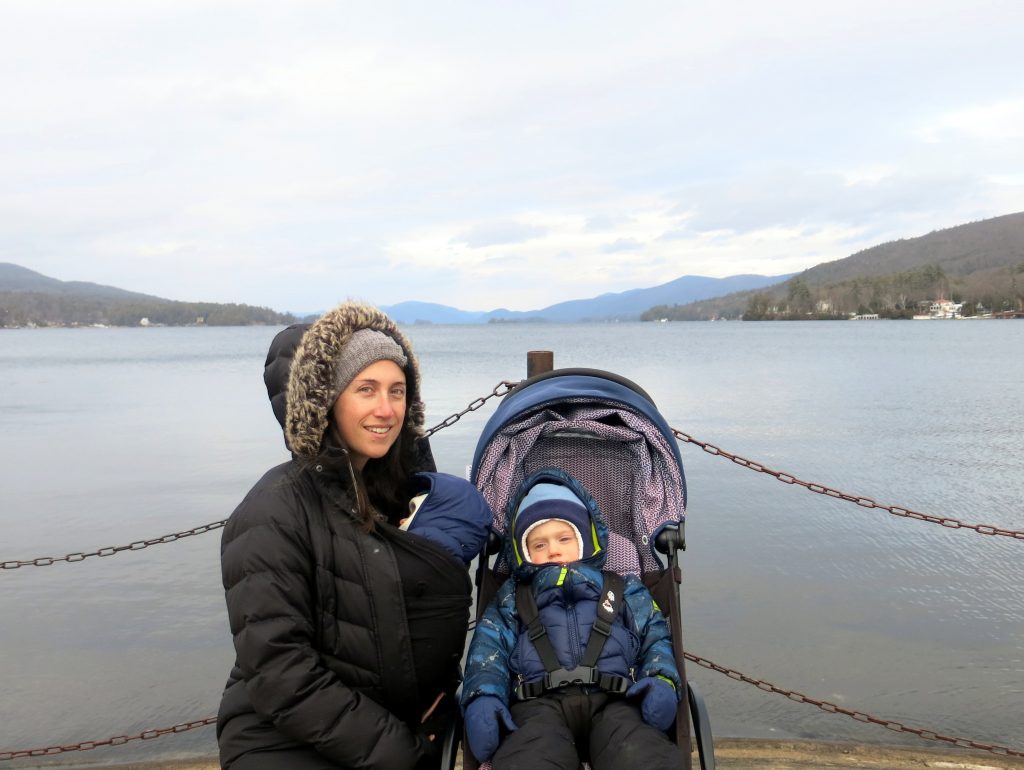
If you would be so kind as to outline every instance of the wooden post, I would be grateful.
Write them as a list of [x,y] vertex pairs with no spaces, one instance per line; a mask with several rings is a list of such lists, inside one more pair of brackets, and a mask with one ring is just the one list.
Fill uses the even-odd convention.
[[527,379],[537,375],[554,370],[554,356],[553,351],[529,351],[527,354]]

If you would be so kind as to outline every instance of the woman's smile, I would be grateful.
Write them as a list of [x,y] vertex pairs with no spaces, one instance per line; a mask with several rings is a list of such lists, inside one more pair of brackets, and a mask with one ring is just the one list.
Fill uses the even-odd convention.
[[394,361],[382,360],[374,363],[359,372],[352,381],[339,396],[333,408],[333,416],[342,439],[349,451],[353,465],[360,471],[369,459],[376,459],[384,456],[397,439],[405,418],[406,404],[406,381],[404,372]]

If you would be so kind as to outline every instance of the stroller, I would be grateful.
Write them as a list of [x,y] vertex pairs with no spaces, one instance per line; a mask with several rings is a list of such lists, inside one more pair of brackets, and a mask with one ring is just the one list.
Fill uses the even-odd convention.
[[[670,428],[642,388],[620,376],[592,369],[561,369],[542,373],[523,382],[504,398],[482,431],[471,466],[471,479],[487,500],[494,514],[492,529],[504,536],[508,526],[506,505],[522,481],[540,468],[558,468],[577,478],[597,502],[609,530],[606,569],[640,576],[663,611],[671,630],[674,656],[688,695],[678,705],[674,731],[681,770],[691,769],[691,718],[701,770],[711,770],[715,767],[710,724],[704,701],[694,683],[686,679],[681,636],[678,551],[685,548],[684,517],[686,490],[680,453]],[[481,555],[477,572],[477,620],[511,571],[500,554],[491,566],[492,557],[501,551],[501,537],[493,533],[485,554]],[[442,768],[454,768],[462,724],[449,733],[443,747]],[[468,750],[463,752],[465,770],[490,767],[478,765]]]

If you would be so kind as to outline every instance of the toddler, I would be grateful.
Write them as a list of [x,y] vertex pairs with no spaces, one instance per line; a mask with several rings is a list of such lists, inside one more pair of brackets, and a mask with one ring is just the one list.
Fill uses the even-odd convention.
[[577,480],[559,469],[544,469],[525,479],[511,502],[505,555],[513,571],[486,609],[471,642],[462,697],[469,747],[479,761],[491,759],[494,770],[534,767],[542,754],[549,766],[576,770],[586,760],[594,770],[630,767],[678,769],[681,753],[665,732],[673,724],[682,683],[673,655],[669,629],[656,603],[638,578],[602,572],[608,534],[595,502]]

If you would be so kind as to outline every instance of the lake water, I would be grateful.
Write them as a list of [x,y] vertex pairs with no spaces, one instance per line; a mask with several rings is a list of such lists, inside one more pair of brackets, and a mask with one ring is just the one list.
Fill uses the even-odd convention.
[[[420,358],[430,426],[507,380],[524,377],[527,350],[554,350],[556,366],[603,367],[632,379],[648,390],[672,427],[801,478],[927,513],[1024,531],[1024,322],[928,322],[419,326],[406,328]],[[956,736],[1024,748],[1024,542],[895,517],[789,486],[683,444],[690,499],[684,571],[683,626],[687,650],[752,676],[849,708]],[[273,328],[10,330],[0,332],[0,562],[81,552],[181,531],[225,518],[265,469],[287,456],[263,389],[262,366]],[[219,575],[219,530],[170,544],[76,563],[0,571],[0,751],[108,738],[214,715],[232,658]],[[687,672],[705,691],[716,735],[932,744],[801,705],[689,663]],[[51,763],[215,754],[213,729],[47,760]],[[440,469],[463,475],[493,401],[431,439]],[[22,760],[8,767],[36,766],[42,760]]]

